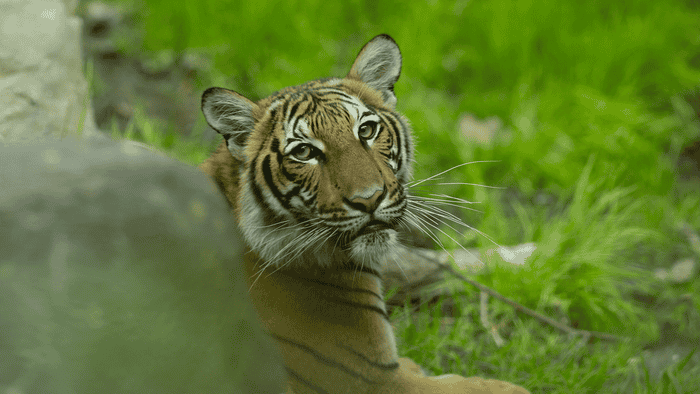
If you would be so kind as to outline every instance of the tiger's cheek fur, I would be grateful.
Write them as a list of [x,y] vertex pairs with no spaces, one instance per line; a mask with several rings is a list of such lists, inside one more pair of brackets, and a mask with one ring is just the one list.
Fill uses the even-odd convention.
[[281,180],[291,192],[293,196],[290,200],[289,208],[298,220],[302,220],[309,219],[317,210],[318,193],[319,186],[322,182],[322,169],[317,166],[306,166],[285,156],[280,162],[279,170],[281,175]]
[[254,180],[253,189],[255,197],[255,203],[261,207],[259,208],[267,213],[267,217],[272,219],[278,216],[282,216],[289,210],[285,207],[288,203],[288,201],[283,193],[287,189],[287,185],[280,176],[277,163],[273,154],[261,154],[252,162],[249,172],[250,179]]

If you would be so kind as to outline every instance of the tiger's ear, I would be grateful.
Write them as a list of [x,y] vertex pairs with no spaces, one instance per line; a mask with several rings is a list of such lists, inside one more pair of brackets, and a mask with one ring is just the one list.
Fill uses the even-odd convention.
[[361,80],[382,94],[385,104],[392,108],[396,105],[396,97],[394,93],[393,87],[400,75],[402,60],[401,54],[397,44],[389,35],[382,34],[375,37],[364,46],[359,53],[347,77]]
[[208,89],[203,93],[202,100],[202,111],[208,124],[225,138],[229,150],[234,157],[242,161],[245,159],[244,150],[249,134],[253,131],[254,123],[253,110],[256,104],[236,92],[223,88],[213,87]]

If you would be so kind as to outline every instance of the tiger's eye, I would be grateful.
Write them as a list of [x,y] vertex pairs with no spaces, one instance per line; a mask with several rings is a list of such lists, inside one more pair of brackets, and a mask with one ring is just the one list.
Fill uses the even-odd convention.
[[367,140],[372,138],[374,134],[377,124],[378,123],[371,121],[369,121],[364,123],[359,127],[358,132],[358,136],[362,139]]
[[292,151],[292,154],[295,158],[299,160],[304,161],[311,159],[314,155],[313,154],[313,148],[308,145],[301,145],[297,147]]

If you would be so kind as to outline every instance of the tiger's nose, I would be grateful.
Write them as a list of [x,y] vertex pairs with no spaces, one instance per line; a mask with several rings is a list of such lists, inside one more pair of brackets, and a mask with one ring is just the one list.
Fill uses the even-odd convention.
[[373,213],[380,204],[385,193],[385,189],[383,185],[368,188],[360,192],[355,194],[350,198],[345,198],[345,203],[354,209],[369,213]]

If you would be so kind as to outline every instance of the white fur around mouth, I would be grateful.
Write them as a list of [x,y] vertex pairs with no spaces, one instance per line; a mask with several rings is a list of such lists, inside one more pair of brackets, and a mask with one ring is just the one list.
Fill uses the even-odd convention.
[[376,220],[373,220],[369,222],[359,230],[356,237],[367,235],[377,232],[388,230],[393,230],[390,224],[385,222]]
[[389,228],[384,228],[358,235],[354,240],[350,242],[350,255],[354,261],[376,269],[381,269],[388,257],[395,253],[399,245],[397,234],[396,230]]

